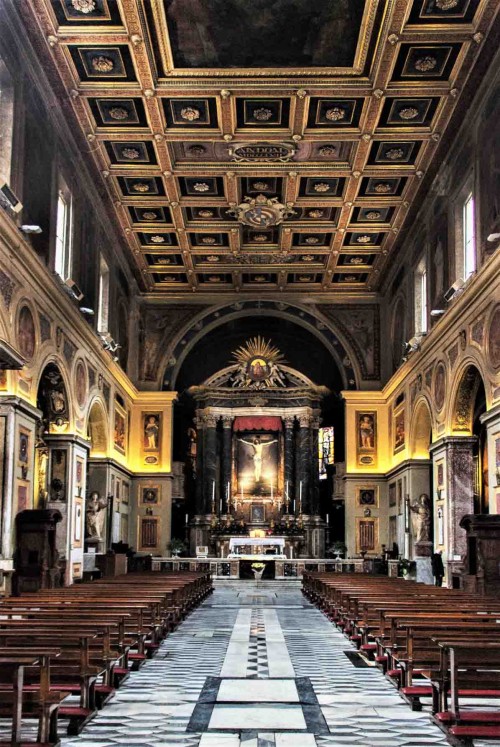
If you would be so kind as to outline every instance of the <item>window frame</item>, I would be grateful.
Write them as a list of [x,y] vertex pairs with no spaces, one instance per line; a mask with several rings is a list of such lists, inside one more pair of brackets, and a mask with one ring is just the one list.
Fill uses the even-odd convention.
[[429,327],[429,302],[428,273],[427,260],[426,256],[422,256],[415,270],[414,277],[414,330],[415,336],[419,336],[427,334]]
[[109,331],[109,315],[110,293],[110,271],[109,266],[102,252],[100,252],[99,257],[98,313],[97,314],[97,332],[102,335],[106,335]]
[[[61,172],[59,172],[57,182],[55,221],[54,252],[54,272],[64,281],[70,279],[73,263],[73,245],[74,203],[72,193],[68,185]],[[63,225],[61,227],[60,220],[61,212],[59,206],[64,205]],[[60,234],[61,230],[63,235]]]
[[477,270],[477,254],[476,231],[475,208],[475,201],[474,192],[472,189],[462,203],[462,248],[463,278],[466,282]]

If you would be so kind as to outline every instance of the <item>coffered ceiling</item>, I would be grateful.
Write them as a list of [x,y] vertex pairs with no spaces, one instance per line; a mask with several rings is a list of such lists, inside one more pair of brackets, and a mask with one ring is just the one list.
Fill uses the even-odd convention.
[[[350,292],[376,289],[405,220],[446,129],[499,7],[495,0],[179,0],[26,0],[24,14],[45,36],[75,112],[106,186],[145,291],[169,293],[216,292]],[[246,199],[261,195],[293,209],[294,215],[273,226],[246,226],[227,212]]]

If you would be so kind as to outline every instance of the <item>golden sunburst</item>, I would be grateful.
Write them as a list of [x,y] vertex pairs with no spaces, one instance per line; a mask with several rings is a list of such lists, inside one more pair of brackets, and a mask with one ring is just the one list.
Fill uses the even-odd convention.
[[233,356],[239,364],[246,364],[255,358],[262,358],[269,363],[276,363],[283,360],[283,356],[277,347],[273,346],[270,340],[267,341],[259,335],[246,341],[245,345],[234,351]]

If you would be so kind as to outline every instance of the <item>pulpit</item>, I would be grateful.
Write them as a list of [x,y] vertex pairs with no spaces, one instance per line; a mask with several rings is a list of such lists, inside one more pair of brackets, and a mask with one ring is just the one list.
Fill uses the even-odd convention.
[[485,514],[483,515],[467,515],[462,518],[459,525],[467,532],[467,552],[463,577],[464,590],[492,596],[500,594],[500,515]]
[[48,509],[44,510],[26,510],[19,513],[16,518],[16,540],[15,571],[13,579],[13,595],[19,595],[25,592],[35,592],[41,589],[50,589],[61,585],[61,567],[59,563],[59,557],[56,547],[56,527],[63,517],[58,510]]

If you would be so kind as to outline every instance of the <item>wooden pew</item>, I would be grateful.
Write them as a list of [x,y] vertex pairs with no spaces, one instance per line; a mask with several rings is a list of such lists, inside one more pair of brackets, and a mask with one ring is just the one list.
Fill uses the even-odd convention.
[[[500,710],[493,711],[484,708],[472,710],[460,708],[460,699],[465,697],[487,699],[500,698],[500,640],[485,641],[451,640],[435,638],[441,654],[440,668],[436,677],[431,680],[440,709],[433,716],[433,720],[446,734],[451,744],[466,747],[472,747],[474,739],[489,739],[500,740]],[[449,691],[451,695],[449,710],[446,704]]]

